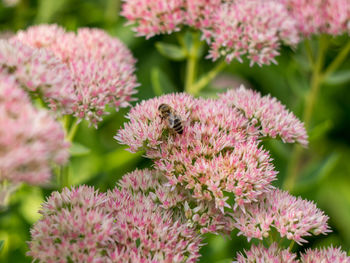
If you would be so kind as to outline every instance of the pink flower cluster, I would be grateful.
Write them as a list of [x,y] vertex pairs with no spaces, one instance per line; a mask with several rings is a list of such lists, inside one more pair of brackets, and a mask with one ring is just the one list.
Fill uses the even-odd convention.
[[302,242],[308,242],[302,237],[312,235],[325,234],[330,232],[329,228],[327,224],[328,218],[322,211],[318,209],[314,203],[292,196],[287,192],[276,189],[262,196],[261,196],[259,201],[257,202],[246,205],[244,212],[240,211],[235,212],[234,217],[235,222],[234,226],[240,230],[239,235],[242,234],[250,239],[253,238],[263,239],[269,236],[269,232],[273,227],[279,232],[281,236],[294,241],[301,245]]
[[[191,190],[193,197],[199,201],[215,201],[215,206],[223,212],[225,207],[236,209],[237,205],[244,208],[244,204],[256,201],[260,195],[272,189],[271,183],[275,178],[276,174],[268,152],[259,147],[259,131],[256,127],[256,122],[248,118],[232,105],[228,105],[224,100],[204,99],[200,98],[196,99],[186,94],[171,94],[145,101],[132,108],[128,116],[130,122],[125,124],[124,128],[119,131],[116,138],[120,143],[129,145],[131,151],[145,150],[145,155],[154,161],[155,167],[166,175],[169,184],[173,186],[177,185]],[[159,116],[158,106],[163,103],[168,104],[181,119],[183,126],[183,134],[175,134]],[[276,132],[287,127],[279,127],[289,122],[271,123],[270,128]],[[269,122],[272,118],[269,114],[261,115],[262,121]],[[235,202],[231,204],[227,203],[228,196],[233,194]],[[295,131],[291,130],[290,136],[294,136]],[[247,101],[256,99],[248,97]],[[277,102],[272,101],[272,105]]]
[[183,23],[183,0],[170,0],[166,1],[158,0],[123,0],[123,9],[121,13],[124,16],[132,23],[137,23],[137,27],[134,29],[139,36],[145,36],[148,38],[160,33],[169,33],[180,30],[179,26]]
[[122,189],[126,189],[133,193],[142,194],[146,194],[150,196],[154,202],[164,209],[176,211],[175,216],[179,218],[190,226],[198,230],[202,234],[209,232],[214,233],[222,233],[229,234],[233,228],[233,221],[230,214],[223,214],[216,208],[214,202],[197,202],[191,195],[190,191],[187,190],[180,187],[171,187],[167,182],[163,173],[155,170],[143,169],[145,170],[136,170],[133,172],[123,176],[119,183]]
[[250,249],[251,250],[245,251],[245,257],[243,254],[239,253],[237,256],[237,261],[233,261],[236,263],[253,263],[257,262],[262,263],[299,263],[296,259],[296,255],[292,254],[289,250],[283,250],[275,243],[274,243],[267,249],[261,244],[257,246],[253,245],[252,245]]
[[[84,28],[78,30],[77,34],[71,32],[67,32],[62,28],[56,25],[41,25],[31,27],[24,31],[19,31],[12,41],[19,41],[24,44],[40,50],[40,52],[47,52],[54,54],[55,58],[67,67],[73,83],[74,88],[66,91],[70,97],[75,99],[71,109],[76,117],[80,119],[86,119],[96,126],[98,121],[102,121],[102,115],[107,114],[105,109],[107,105],[117,108],[127,106],[137,85],[134,73],[134,68],[135,60],[126,46],[117,39],[111,37],[101,30]],[[58,71],[51,73],[56,75]],[[54,87],[51,89],[58,89]]]
[[274,58],[279,54],[279,50],[281,43],[294,46],[299,42],[299,38],[295,20],[289,14],[285,5],[275,0],[237,0],[233,1],[213,0],[174,0],[170,1],[128,0],[123,5],[123,9],[122,14],[128,19],[130,24],[136,24],[135,30],[139,36],[151,37],[157,34],[168,33],[179,31],[182,26],[192,26],[202,31],[204,37],[210,45],[209,58],[215,60],[220,57],[224,57],[228,63],[235,59],[241,61],[244,54],[250,61],[250,65],[256,64],[260,65],[265,64],[276,63]]
[[266,248],[261,244],[257,246],[253,245],[250,250],[244,252],[247,255],[238,254],[236,263],[253,263],[257,262],[272,263],[314,263],[318,262],[327,263],[350,263],[350,258],[340,248],[336,248],[330,247],[326,249],[309,249],[300,255],[300,260],[296,258],[297,256],[285,249],[286,250],[279,249],[276,243],[274,243],[268,248]]
[[28,254],[39,262],[97,262],[101,263],[124,262],[134,263],[151,262],[167,263],[174,262],[196,262],[199,256],[200,239],[193,229],[188,227],[179,220],[175,221],[171,211],[167,211],[155,204],[150,197],[140,193],[133,193],[125,189],[120,190],[116,188],[106,194],[99,193],[91,187],[81,186],[70,190],[66,188],[60,193],[54,192],[43,205],[40,213],[44,216],[34,226],[31,231],[32,239],[29,243],[30,250]]
[[242,86],[240,88],[231,90],[220,96],[220,99],[229,105],[238,109],[256,126],[260,133],[260,136],[273,138],[280,137],[285,142],[292,143],[297,142],[304,146],[308,146],[308,137],[304,126],[302,122],[294,116],[294,114],[288,111],[285,106],[280,103],[277,99],[270,96],[271,95],[263,96],[257,92],[252,90],[246,89]]
[[274,58],[279,54],[279,50],[281,43],[294,46],[299,42],[299,39],[295,21],[290,17],[284,5],[274,0],[269,1],[253,0],[238,0],[220,6],[215,15],[209,28],[204,30],[204,35],[210,44],[209,58],[215,60],[223,56],[229,64],[234,58],[241,62],[243,54],[249,59],[251,67],[255,63],[261,66],[264,64],[269,65],[271,62],[277,64]]
[[42,184],[48,181],[51,174],[50,165],[53,163],[60,165],[64,164],[68,158],[68,149],[69,145],[64,139],[64,133],[60,125],[45,110],[36,110],[31,104],[28,96],[20,87],[13,77],[0,74],[0,128],[0,161],[0,181],[7,180],[14,183],[21,182],[26,182],[32,184]]
[[60,110],[65,114],[72,114],[72,107],[75,100],[75,96],[72,78],[68,66],[55,57],[55,55],[51,52],[44,49],[35,49],[15,40],[5,41],[7,40],[0,40],[0,74],[12,75],[25,90],[36,95],[42,95],[44,100],[48,103],[50,107],[56,111]]
[[337,35],[346,33],[350,34],[350,2],[346,0],[282,0],[288,9],[291,17],[293,17],[297,23],[298,31],[305,36],[309,36],[313,34],[323,34]]

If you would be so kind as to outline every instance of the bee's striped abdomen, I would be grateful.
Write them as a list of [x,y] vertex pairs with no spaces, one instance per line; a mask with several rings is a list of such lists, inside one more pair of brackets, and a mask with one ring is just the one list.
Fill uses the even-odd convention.
[[174,120],[174,124],[173,128],[178,134],[182,134],[183,132],[183,128],[182,123],[180,119],[181,118],[176,117]]

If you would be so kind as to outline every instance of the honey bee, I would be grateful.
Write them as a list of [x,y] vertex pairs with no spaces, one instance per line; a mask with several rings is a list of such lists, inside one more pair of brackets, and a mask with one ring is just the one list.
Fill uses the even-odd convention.
[[160,113],[160,117],[162,121],[166,119],[168,128],[174,131],[179,134],[182,134],[183,132],[183,127],[182,122],[180,116],[177,115],[174,109],[173,109],[167,104],[160,104],[158,108],[158,109]]

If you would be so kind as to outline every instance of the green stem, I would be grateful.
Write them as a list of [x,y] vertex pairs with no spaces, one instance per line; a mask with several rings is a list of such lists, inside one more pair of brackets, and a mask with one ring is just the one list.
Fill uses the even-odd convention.
[[[318,94],[322,79],[321,74],[324,62],[325,52],[327,48],[328,44],[328,39],[322,35],[319,40],[319,47],[317,60],[313,63],[313,67],[310,86],[310,89],[305,99],[305,103],[303,115],[303,119],[306,129],[309,130],[311,118],[315,102]],[[287,168],[287,176],[283,184],[283,188],[290,191],[293,189],[298,176],[299,169],[301,158],[303,153],[303,149],[298,145],[294,145],[291,158],[289,164]],[[307,49],[308,52],[311,52],[311,49]],[[313,54],[309,54],[310,59]]]
[[201,89],[202,89],[216,77],[218,73],[220,73],[227,65],[227,63],[223,60],[217,64],[212,70],[207,73],[194,84],[192,85],[189,93],[195,95],[199,93]]
[[188,52],[186,69],[185,86],[185,91],[193,95],[195,95],[196,94],[192,93],[192,88],[191,88],[196,78],[197,65],[199,57],[199,53],[201,45],[198,34],[192,33],[192,37],[193,41],[191,46],[189,50],[186,52]]
[[331,74],[343,63],[350,51],[350,41],[348,41],[344,48],[341,51],[337,56],[327,68],[322,75],[322,80],[326,79],[326,78]]
[[77,129],[79,125],[79,123],[76,119],[71,126],[67,136],[67,139],[71,142],[72,142],[76,133]]
[[291,253],[294,246],[295,242],[294,240],[293,240],[292,239],[289,245],[289,248],[288,248]]

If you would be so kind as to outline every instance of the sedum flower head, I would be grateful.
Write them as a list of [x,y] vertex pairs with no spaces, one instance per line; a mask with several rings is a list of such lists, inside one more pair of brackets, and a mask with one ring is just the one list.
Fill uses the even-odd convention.
[[307,135],[305,128],[302,122],[296,118],[294,114],[288,111],[284,105],[269,95],[265,96],[261,96],[261,94],[252,90],[246,89],[242,86],[239,88],[230,90],[219,97],[224,102],[231,106],[239,109],[257,128],[263,137],[270,137],[274,138],[279,137],[285,142],[292,143],[297,142],[305,146],[308,144]]
[[73,107],[74,115],[80,119],[86,119],[96,126],[98,121],[102,121],[102,115],[107,114],[105,107],[109,105],[117,109],[128,106],[132,96],[135,92],[136,82],[136,78],[134,74],[134,68],[135,60],[126,46],[117,39],[111,37],[102,30],[85,28],[79,29],[77,33],[66,32],[61,28],[55,25],[41,25],[32,27],[26,30],[18,32],[14,38],[28,45],[37,48],[43,48],[54,53],[57,58],[66,64],[70,71],[74,84],[74,89],[76,98]]
[[329,263],[350,263],[350,257],[343,251],[339,248],[335,248],[331,247],[322,249],[307,249],[305,253],[301,254],[301,262],[304,263],[312,263],[316,262]]
[[139,36],[145,36],[149,38],[155,35],[159,34],[175,32],[180,30],[180,26],[184,20],[184,13],[183,9],[185,4],[185,0],[170,0],[166,1],[160,0],[124,0],[121,13],[127,20],[128,18],[130,24],[136,24],[133,31],[136,31]]
[[72,113],[72,108],[75,98],[73,83],[69,69],[66,64],[56,58],[54,54],[48,50],[42,49],[34,49],[16,40],[12,40],[8,41],[4,40],[0,40],[0,70],[1,74],[12,75],[25,90],[42,97],[49,105],[52,110],[59,110],[65,113]]
[[186,11],[185,15],[186,19],[185,21],[187,25],[192,26],[199,29],[203,28],[207,28],[212,26],[213,18],[214,20],[213,14],[215,14],[216,10],[220,7],[223,1],[224,0],[186,0]]
[[179,220],[175,221],[173,218],[173,214],[170,210],[166,210],[157,205],[149,196],[142,193],[132,193],[125,189],[120,190],[116,188],[108,193],[108,201],[105,208],[111,214],[115,221],[116,232],[112,237],[117,243],[117,248],[111,253],[111,257],[114,262],[158,262],[162,263],[181,262],[196,262],[200,256],[199,253],[200,240],[198,235],[195,230],[187,226]]
[[204,30],[204,36],[210,44],[209,58],[216,60],[221,57],[224,57],[228,63],[235,59],[242,62],[242,56],[246,56],[250,61],[250,65],[256,64],[260,65],[273,63],[277,63],[274,58],[279,54],[279,50],[281,43],[293,46],[297,44],[299,40],[295,21],[290,16],[283,4],[273,0],[268,0],[264,1],[258,0],[237,0],[222,4],[216,11],[209,28]]
[[[250,126],[249,121],[236,109],[219,100],[205,99],[197,99],[185,94],[172,94],[142,102],[132,109],[128,116],[130,122],[125,124],[124,128],[119,131],[116,139],[121,143],[129,145],[130,151],[145,150],[147,157],[154,160],[155,167],[166,175],[171,186],[179,185],[191,190],[195,199],[199,201],[209,201],[214,200],[216,207],[223,211],[224,207],[231,207],[227,202],[228,197],[223,193],[233,193],[235,202],[233,208],[255,200],[258,196],[272,188],[270,184],[276,175],[269,154],[257,145],[255,128]],[[158,108],[161,103],[167,103],[183,121],[183,134],[176,134],[160,119]]]
[[350,2],[346,0],[282,0],[288,9],[291,17],[293,17],[297,23],[297,26],[300,33],[305,36],[309,36],[313,34],[326,34],[337,35],[346,33],[350,34]]
[[7,180],[14,182],[26,182],[32,184],[41,184],[47,182],[51,174],[50,166],[51,162],[60,165],[64,164],[68,158],[68,143],[64,141],[64,133],[61,126],[45,110],[36,110],[31,104],[28,96],[19,86],[13,77],[6,76],[0,74],[0,127],[4,127],[0,132],[0,181]]
[[29,243],[30,250],[27,254],[39,262],[60,262],[64,263],[73,262],[113,262],[109,255],[109,251],[110,247],[115,247],[112,237],[116,230],[114,220],[109,214],[105,213],[102,206],[107,200],[106,195],[98,193],[91,187],[82,186],[70,189],[66,188],[61,191],[63,193],[53,192],[46,202],[42,206],[40,213],[44,216],[31,228],[31,235],[32,239]]
[[200,201],[196,201],[191,195],[190,191],[179,187],[171,187],[166,180],[163,173],[155,170],[143,169],[145,170],[136,170],[133,172],[123,176],[119,183],[122,189],[126,189],[133,193],[148,195],[152,198],[152,200],[162,208],[174,211],[174,217],[178,220],[184,221],[188,225],[198,230],[203,234],[208,232],[229,234],[233,228],[233,220],[229,214],[222,214],[215,206],[215,202]]
[[325,234],[330,232],[329,228],[327,224],[328,218],[321,210],[319,210],[313,202],[304,200],[290,195],[289,193],[277,189],[268,193],[264,196],[260,196],[260,201],[246,205],[245,212],[237,211],[234,216],[236,221],[234,225],[240,230],[239,234],[245,235],[248,239],[255,238],[262,239],[268,237],[270,231],[272,227],[278,231],[282,237],[293,240],[299,244],[303,242],[307,242],[303,237],[311,235]]
[[252,245],[250,249],[247,251],[245,251],[245,255],[244,255],[240,253],[237,255],[237,261],[233,262],[240,263],[297,263],[300,261],[296,260],[296,255],[290,252],[286,249],[284,250],[278,247],[277,243],[273,243],[269,248],[265,248],[262,244],[257,245]]

